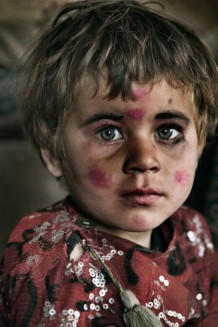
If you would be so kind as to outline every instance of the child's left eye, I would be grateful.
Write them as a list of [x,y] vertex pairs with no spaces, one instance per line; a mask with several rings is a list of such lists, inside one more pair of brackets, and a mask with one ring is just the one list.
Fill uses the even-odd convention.
[[179,126],[165,125],[158,128],[158,129],[155,134],[155,137],[158,139],[163,140],[161,141],[167,140],[171,140],[173,141],[182,139],[184,137],[183,133],[183,129]]
[[123,138],[123,136],[119,129],[112,126],[108,126],[100,129],[100,131],[96,134],[98,138],[99,138],[107,142],[114,141],[118,140]]

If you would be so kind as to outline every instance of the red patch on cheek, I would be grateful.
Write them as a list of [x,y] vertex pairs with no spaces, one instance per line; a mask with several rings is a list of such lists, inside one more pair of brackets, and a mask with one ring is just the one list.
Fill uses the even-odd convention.
[[178,170],[180,171],[176,171],[175,175],[175,179],[176,183],[181,184],[186,184],[187,180],[188,182],[189,176],[189,175],[187,171],[185,170]]
[[141,121],[143,118],[145,114],[145,112],[141,109],[129,109],[128,111],[127,109],[126,116],[128,117],[135,120]]
[[89,171],[89,177],[92,184],[93,185],[97,188],[109,188],[110,186],[110,181],[103,170],[97,167],[93,168]]

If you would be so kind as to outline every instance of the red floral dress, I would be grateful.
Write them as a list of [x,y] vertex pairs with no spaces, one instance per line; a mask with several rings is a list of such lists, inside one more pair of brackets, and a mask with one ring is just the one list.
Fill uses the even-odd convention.
[[[183,326],[218,327],[218,270],[217,255],[214,250],[207,224],[199,213],[187,207],[182,207],[169,219],[153,232],[152,239],[152,248],[148,249],[126,240],[97,230],[93,222],[81,216],[73,207],[71,198],[67,197],[64,201],[46,209],[23,218],[12,233],[2,265],[0,284],[0,327],[11,327],[72,327],[98,327],[103,326],[120,327],[125,325],[123,319],[124,308],[120,300],[118,289],[101,265],[84,244],[89,244],[98,254],[102,261],[108,266],[114,277],[123,287],[133,291],[142,305],[150,309],[159,319],[163,326],[179,327]],[[76,260],[73,255],[76,248],[80,248],[81,254]]]

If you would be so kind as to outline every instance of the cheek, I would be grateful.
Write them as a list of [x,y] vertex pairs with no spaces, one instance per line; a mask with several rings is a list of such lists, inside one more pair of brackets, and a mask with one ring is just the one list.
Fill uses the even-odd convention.
[[186,186],[188,183],[189,185],[190,179],[190,175],[187,170],[182,169],[177,171],[176,170],[174,177],[174,179],[177,185]]
[[126,116],[134,120],[141,121],[143,118],[145,114],[145,112],[141,109],[129,109],[128,111],[127,109]]
[[101,169],[97,167],[92,167],[90,170],[88,175],[91,183],[94,187],[99,188],[110,188],[111,183],[110,179],[104,171],[104,170]]

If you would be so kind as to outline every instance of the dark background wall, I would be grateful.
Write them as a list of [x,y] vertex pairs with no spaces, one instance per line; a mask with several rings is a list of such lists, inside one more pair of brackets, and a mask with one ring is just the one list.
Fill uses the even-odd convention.
[[[56,10],[59,4],[68,2],[64,0],[53,1],[49,0],[0,0],[0,258],[4,251],[8,237],[13,227],[22,216],[52,203],[65,196],[66,192],[48,173],[31,147],[25,140],[22,133],[15,95],[16,73],[17,68],[22,69],[22,55],[37,31]],[[218,244],[218,150],[216,141],[205,150],[197,172],[196,181],[192,192],[189,198],[188,203],[205,214],[211,227],[216,244]],[[194,27],[203,40],[218,59],[218,0],[201,1],[197,0],[167,0],[159,1],[165,5],[166,12],[184,21]]]

